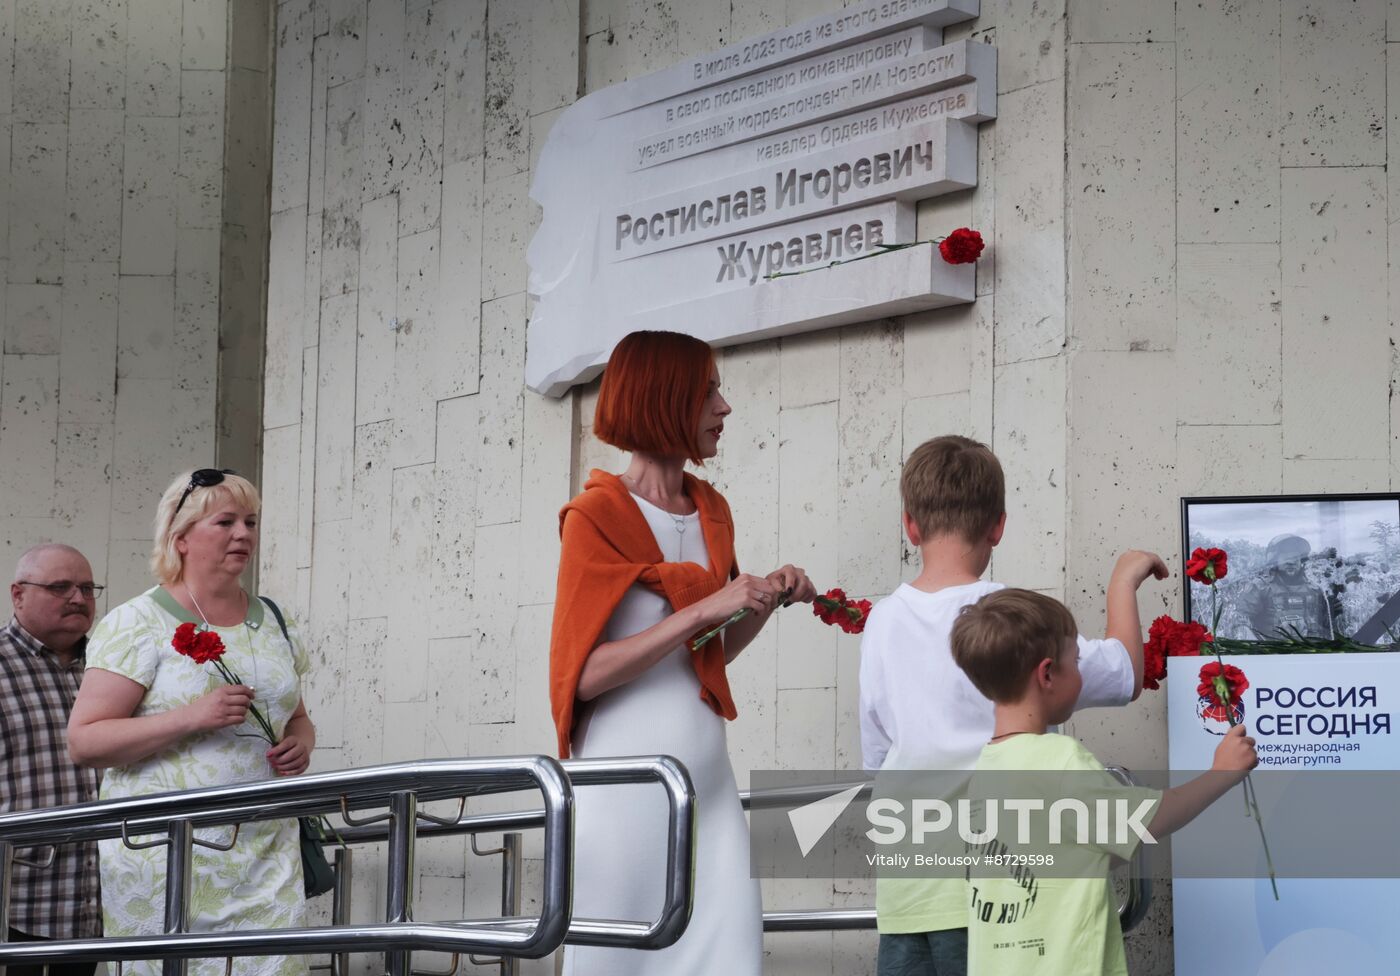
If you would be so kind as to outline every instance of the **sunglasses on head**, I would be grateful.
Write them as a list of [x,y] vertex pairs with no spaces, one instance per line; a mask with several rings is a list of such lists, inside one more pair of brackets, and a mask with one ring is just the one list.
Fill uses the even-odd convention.
[[183,492],[172,517],[178,513],[193,490],[198,487],[210,487],[220,484],[225,480],[225,476],[237,473],[231,469],[219,469],[205,468],[195,470],[192,474],[188,485]]

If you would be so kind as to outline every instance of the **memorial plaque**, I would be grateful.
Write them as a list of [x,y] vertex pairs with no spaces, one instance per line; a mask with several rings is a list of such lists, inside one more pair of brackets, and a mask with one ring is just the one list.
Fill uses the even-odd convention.
[[914,242],[916,201],[976,185],[977,124],[996,117],[996,51],[972,39],[943,44],[942,27],[976,17],[978,0],[881,0],[818,17],[586,96],[561,114],[543,147],[530,195],[543,207],[543,220],[529,247],[529,288],[536,301],[529,328],[526,379],[532,389],[555,397],[598,374],[616,340],[637,328],[669,328],[725,345],[974,300],[974,266],[945,264],[933,247],[890,248]]

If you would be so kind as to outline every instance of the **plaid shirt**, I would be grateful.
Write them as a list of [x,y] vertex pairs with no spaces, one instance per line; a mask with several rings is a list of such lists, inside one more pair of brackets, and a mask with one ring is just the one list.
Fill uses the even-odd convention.
[[[13,618],[0,633],[0,813],[81,803],[97,799],[99,778],[96,770],[77,767],[68,755],[66,727],[84,669],[86,638],[78,645],[76,658],[67,667]],[[14,863],[9,925],[27,934],[51,938],[97,937],[102,931],[96,842],[58,845],[52,865],[42,869]],[[41,862],[47,855],[47,848],[16,848],[14,857]]]

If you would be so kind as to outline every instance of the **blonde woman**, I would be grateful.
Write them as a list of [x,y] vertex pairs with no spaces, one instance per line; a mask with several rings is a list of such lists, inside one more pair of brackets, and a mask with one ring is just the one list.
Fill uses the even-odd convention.
[[[272,605],[245,592],[239,580],[257,550],[260,500],[255,487],[229,470],[203,469],[181,475],[165,491],[158,506],[151,566],[159,584],[106,614],[88,645],[88,668],[69,721],[69,749],[77,763],[106,769],[100,795],[106,799],[248,782],[306,771],[316,736],[300,693],[309,660],[289,620],[285,634]],[[190,926],[196,931],[303,926],[304,902],[297,821],[291,819],[243,825],[230,852],[196,848]],[[106,935],[120,937],[161,931],[166,853],[162,847],[133,851],[116,838],[99,844]],[[228,685],[210,664],[199,664],[174,649],[175,630],[186,622],[218,635],[225,649],[222,659],[246,684]],[[237,976],[302,976],[307,971],[302,956],[240,958],[234,964]],[[224,959],[191,960],[192,976],[223,976]],[[258,710],[278,736],[274,745],[263,736],[251,708]],[[227,843],[231,827],[199,832],[203,839]],[[126,972],[155,976],[159,963],[132,964]]]

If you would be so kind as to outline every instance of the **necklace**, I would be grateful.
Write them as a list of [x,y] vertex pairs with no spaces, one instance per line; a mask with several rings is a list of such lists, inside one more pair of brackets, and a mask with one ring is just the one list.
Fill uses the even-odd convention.
[[679,515],[671,511],[649,497],[641,491],[639,485],[634,478],[626,473],[622,473],[619,478],[632,494],[644,500],[657,509],[665,514],[671,519],[676,532],[683,536],[686,531],[689,515]]
[[[186,590],[207,630],[211,630],[212,626],[200,607],[191,587],[185,582]],[[253,669],[252,674],[253,684],[250,686],[256,688],[257,676],[257,657],[250,638],[248,657]],[[247,610],[246,606],[247,596],[245,591],[245,609],[244,613],[246,625]]]
[[[199,605],[191,587],[186,581],[186,591],[194,605],[196,611],[199,615],[208,629],[211,625]],[[247,593],[243,593],[245,600],[245,608],[244,613],[245,619],[247,614]]]
[[994,742],[1011,736],[1023,734],[1039,734],[1031,730],[1017,730],[990,737],[989,742]]

